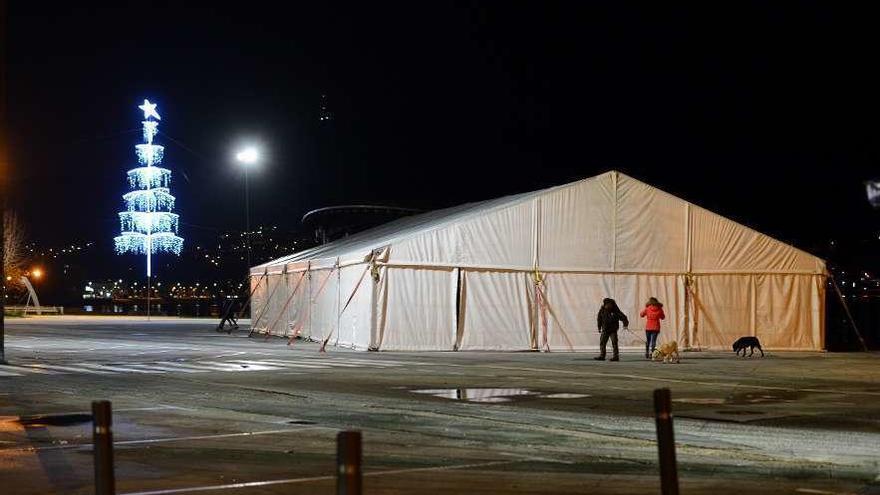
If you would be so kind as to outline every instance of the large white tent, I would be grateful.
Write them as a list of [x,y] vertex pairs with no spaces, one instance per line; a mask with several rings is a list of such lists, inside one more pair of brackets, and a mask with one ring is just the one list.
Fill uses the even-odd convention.
[[412,216],[318,247],[251,268],[250,275],[252,298],[252,327],[256,332],[307,339],[363,350],[525,350],[580,351],[598,348],[596,314],[603,298],[612,296],[631,320],[631,332],[620,331],[622,347],[639,346],[643,333],[638,313],[651,295],[665,303],[666,318],[660,341],[675,339],[683,348],[726,349],[740,336],[756,335],[767,349],[816,350],[824,348],[825,261],[613,170],[595,177],[552,188]]

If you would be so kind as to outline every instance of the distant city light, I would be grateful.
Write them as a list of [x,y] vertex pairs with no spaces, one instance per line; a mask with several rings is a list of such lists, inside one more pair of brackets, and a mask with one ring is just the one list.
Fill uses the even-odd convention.
[[322,94],[320,99],[319,110],[319,121],[329,121],[333,119],[333,115],[329,108],[326,94]]

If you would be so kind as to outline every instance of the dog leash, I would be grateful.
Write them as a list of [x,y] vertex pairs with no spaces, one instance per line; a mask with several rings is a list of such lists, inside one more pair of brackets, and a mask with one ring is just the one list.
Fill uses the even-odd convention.
[[624,331],[625,330],[631,333],[633,336],[634,337],[642,343],[647,345],[647,341],[638,336],[638,335],[627,327],[624,327]]

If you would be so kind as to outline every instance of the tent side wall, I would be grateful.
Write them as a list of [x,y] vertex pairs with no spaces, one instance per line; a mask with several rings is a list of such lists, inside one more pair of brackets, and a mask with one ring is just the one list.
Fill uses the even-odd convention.
[[376,325],[372,347],[376,349],[404,351],[431,350],[453,350],[456,338],[456,314],[457,270],[444,267],[434,269],[428,268],[388,267],[381,271],[375,308],[377,312]]
[[266,300],[268,295],[267,290],[266,275],[263,270],[251,273],[249,278],[250,298],[248,302],[250,306],[250,318],[252,325],[257,315],[265,308]]
[[371,265],[367,263],[344,266],[339,270],[339,282],[338,319],[336,335],[328,342],[338,346],[352,348],[360,350],[366,350],[371,346],[374,308],[375,303],[374,282],[371,276]]
[[463,270],[459,307],[460,322],[456,338],[457,350],[527,350],[535,348],[535,302],[532,278],[528,272],[517,271]]
[[826,277],[817,275],[773,274],[717,274],[694,277],[693,308],[693,324],[689,331],[689,342],[694,348],[730,349],[733,342],[742,336],[757,336],[765,349],[795,350],[820,350],[824,348],[825,324],[824,306]]
[[367,273],[370,265],[363,263],[339,267],[337,263],[312,264],[308,263],[293,263],[280,267],[268,267],[268,274],[251,272],[252,300],[252,328],[255,333],[285,337],[298,336],[304,339],[345,347],[365,350],[370,346],[373,308],[372,280]]
[[598,348],[599,334],[596,318],[602,298],[613,297],[630,322],[629,331],[621,330],[617,334],[622,348],[642,348],[645,338],[643,322],[639,319],[639,313],[648,297],[654,296],[663,301],[666,315],[660,341],[673,340],[683,342],[684,326],[684,278],[678,275],[636,274],[550,273],[545,278],[550,312],[549,325],[549,342],[551,350],[592,350]]
[[544,273],[546,311],[542,312],[536,303],[532,272],[466,269],[457,277],[454,269],[387,268],[377,309],[379,336],[374,347],[381,350],[404,351],[433,350],[480,350],[513,351],[548,349],[554,352],[597,350],[599,338],[595,321],[599,300],[612,294],[630,319],[630,331],[619,331],[621,348],[640,349],[644,346],[643,323],[638,316],[647,297],[655,296],[663,301],[666,315],[660,341],[676,340],[684,348],[727,350],[737,338],[749,335],[758,336],[767,350],[822,350],[824,340],[824,277],[817,275],[708,275],[692,277],[691,299],[687,297],[688,286],[684,275],[568,273]]
[[279,300],[284,297],[285,290],[282,286],[286,284],[286,278],[281,267],[270,267],[256,274],[252,273],[250,286],[252,291],[251,302],[251,330],[260,333],[266,333],[268,327],[272,324],[280,305]]

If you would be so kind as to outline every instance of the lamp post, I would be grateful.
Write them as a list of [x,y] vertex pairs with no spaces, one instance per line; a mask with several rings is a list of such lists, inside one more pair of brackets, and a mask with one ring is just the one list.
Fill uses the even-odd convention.
[[[7,277],[5,273],[5,265],[4,261],[5,255],[5,234],[4,230],[5,212],[5,190],[3,190],[3,177],[0,175],[0,365],[7,364],[5,357],[5,323],[4,319],[5,311],[6,285]],[[0,168],[5,164],[2,161],[2,157],[0,157]]]
[[253,147],[248,147],[236,153],[236,160],[242,164],[244,170],[245,190],[246,229],[245,235],[246,239],[247,263],[247,269],[250,270],[251,264],[250,222],[249,213],[249,169],[259,161],[259,153],[257,149]]

